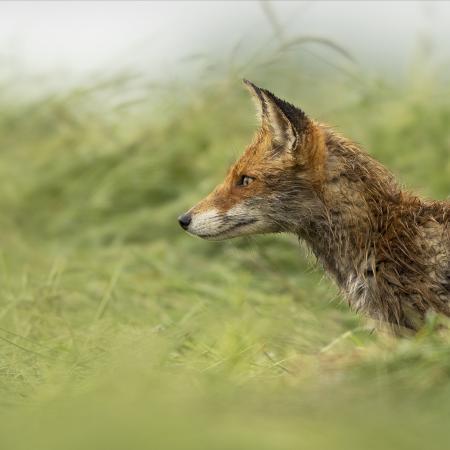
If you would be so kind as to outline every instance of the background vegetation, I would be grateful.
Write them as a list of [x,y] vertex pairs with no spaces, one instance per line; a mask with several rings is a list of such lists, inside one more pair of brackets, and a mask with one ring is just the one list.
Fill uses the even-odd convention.
[[[369,323],[350,312],[330,283],[294,239],[287,236],[262,237],[211,244],[188,236],[179,229],[175,218],[205,194],[223,177],[227,167],[248,143],[256,126],[253,106],[239,80],[244,76],[304,108],[311,116],[334,125],[361,144],[396,173],[406,185],[428,196],[445,199],[450,190],[450,97],[444,69],[430,65],[419,48],[408,79],[385,80],[363,72],[342,48],[302,36],[290,40],[281,38],[249,56],[238,47],[219,61],[200,55],[179,63],[189,66],[191,75],[157,82],[129,74],[107,75],[68,90],[34,96],[11,92],[12,79],[0,86],[0,242],[0,445],[2,449],[252,449],[401,449],[444,448],[450,440],[450,335],[435,325],[443,319],[431,317],[426,327],[413,339],[397,339],[372,331]],[[297,48],[307,45],[315,51],[298,56]]]

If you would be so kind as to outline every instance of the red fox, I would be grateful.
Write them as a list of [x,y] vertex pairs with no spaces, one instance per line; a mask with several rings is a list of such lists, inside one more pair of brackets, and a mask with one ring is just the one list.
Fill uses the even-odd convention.
[[222,184],[218,185],[207,197],[178,218],[179,223],[188,233],[209,240],[220,240],[246,235],[284,232],[293,233],[305,241],[323,267],[335,281],[353,309],[364,313],[399,330],[403,329],[418,330],[422,325],[427,312],[432,311],[450,316],[450,201],[427,201],[401,189],[390,172],[351,141],[341,136],[325,125],[312,120],[300,109],[248,81],[243,81],[256,102],[261,121],[261,128],[238,161],[231,167]]

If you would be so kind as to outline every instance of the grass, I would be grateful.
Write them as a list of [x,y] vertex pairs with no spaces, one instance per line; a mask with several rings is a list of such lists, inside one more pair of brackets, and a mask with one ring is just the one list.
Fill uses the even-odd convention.
[[270,236],[211,244],[182,234],[175,218],[209,191],[222,177],[226,169],[250,139],[255,126],[253,107],[238,79],[242,74],[294,101],[317,118],[336,125],[391,168],[406,185],[434,198],[445,198],[450,190],[449,134],[450,100],[445,85],[431,72],[401,85],[354,72],[321,71],[318,77],[312,62],[291,72],[287,61],[284,73],[296,73],[287,79],[270,64],[263,79],[257,66],[225,72],[220,65],[196,82],[171,80],[159,85],[124,75],[34,99],[0,96],[0,198],[2,231],[0,238],[0,444],[2,449],[235,449],[441,449],[449,442],[450,384],[450,334],[436,326],[442,319],[433,317],[415,338],[398,339],[372,331],[368,323],[348,310],[333,287],[292,236]]

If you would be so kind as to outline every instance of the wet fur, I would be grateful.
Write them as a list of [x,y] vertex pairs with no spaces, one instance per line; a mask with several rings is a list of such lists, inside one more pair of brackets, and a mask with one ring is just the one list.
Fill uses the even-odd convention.
[[323,127],[326,137],[326,150],[327,154],[326,179],[322,187],[323,217],[301,233],[325,268],[334,278],[353,307],[390,324],[415,330],[421,326],[428,310],[450,315],[450,235],[449,231],[450,205],[448,201],[425,201],[401,189],[391,174],[381,165],[352,143]]

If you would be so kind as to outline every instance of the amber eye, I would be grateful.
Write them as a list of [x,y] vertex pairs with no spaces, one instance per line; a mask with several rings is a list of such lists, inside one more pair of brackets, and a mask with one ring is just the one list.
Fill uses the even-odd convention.
[[237,183],[238,186],[243,186],[243,187],[247,186],[253,182],[254,180],[255,179],[249,176],[243,175],[239,178],[239,179]]

